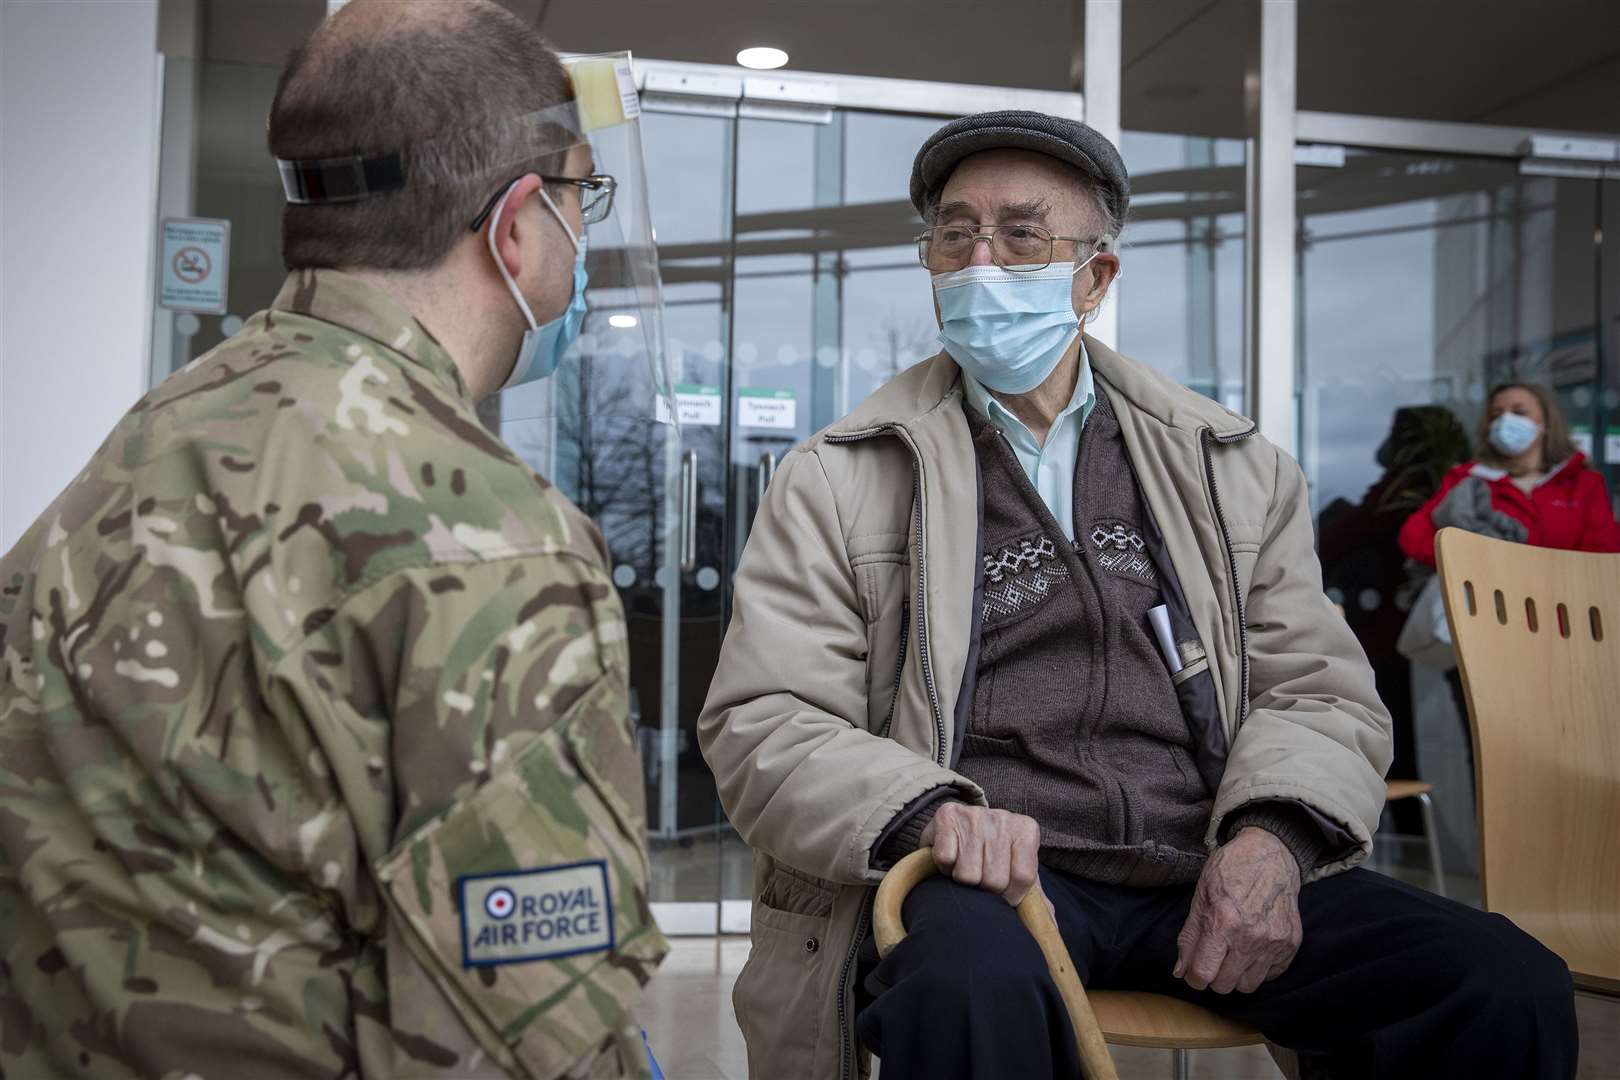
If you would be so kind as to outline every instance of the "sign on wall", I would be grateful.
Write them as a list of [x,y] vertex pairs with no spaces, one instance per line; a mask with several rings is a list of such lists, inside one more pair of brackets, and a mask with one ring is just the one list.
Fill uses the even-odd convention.
[[173,311],[219,314],[227,313],[230,222],[222,219],[170,218],[162,222],[161,264],[159,268],[159,305]]

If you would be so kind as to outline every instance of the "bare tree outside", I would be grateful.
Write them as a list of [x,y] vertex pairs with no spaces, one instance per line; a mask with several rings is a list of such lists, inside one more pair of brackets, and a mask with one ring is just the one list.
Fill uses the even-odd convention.
[[891,307],[888,314],[878,328],[875,335],[878,341],[879,361],[872,373],[880,384],[891,379],[903,370],[931,354],[938,331],[932,323],[924,319],[902,317],[896,308]]

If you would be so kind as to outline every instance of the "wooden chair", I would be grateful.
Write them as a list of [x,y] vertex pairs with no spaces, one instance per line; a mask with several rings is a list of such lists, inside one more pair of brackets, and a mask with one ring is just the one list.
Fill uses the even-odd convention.
[[[1106,1044],[1153,1047],[1173,1050],[1173,1074],[1176,1080],[1187,1080],[1189,1050],[1257,1045],[1266,1041],[1256,1029],[1179,999],[1149,993],[1102,991],[1089,994],[1082,986],[1038,884],[1020,904],[1016,912],[1039,946],[1065,1005],[1075,1034],[1085,1080],[1117,1080],[1117,1073]],[[923,880],[937,872],[931,849],[923,848],[905,857],[888,872],[879,888],[874,905],[874,933],[880,957],[885,955],[906,936],[901,914],[905,896]]]
[[1559,551],[1488,539],[1456,529],[1444,529],[1437,536],[1438,564],[1468,705],[1474,753],[1483,907],[1507,916],[1565,960],[1581,990],[1620,995],[1620,556]]

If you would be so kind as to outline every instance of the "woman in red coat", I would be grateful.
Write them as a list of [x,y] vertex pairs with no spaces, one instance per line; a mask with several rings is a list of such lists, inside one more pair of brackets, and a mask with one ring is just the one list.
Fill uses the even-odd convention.
[[1433,497],[1405,521],[1398,539],[1406,556],[1433,567],[1435,562],[1434,543],[1437,530],[1448,525],[1536,546],[1594,552],[1620,552],[1620,534],[1602,475],[1587,465],[1585,455],[1574,449],[1562,410],[1553,395],[1534,383],[1508,382],[1493,389],[1481,426],[1477,460],[1453,468]]

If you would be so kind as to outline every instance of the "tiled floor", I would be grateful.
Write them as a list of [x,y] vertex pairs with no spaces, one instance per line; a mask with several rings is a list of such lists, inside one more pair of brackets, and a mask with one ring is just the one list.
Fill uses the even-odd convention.
[[[668,1080],[747,1080],[746,1055],[730,1001],[730,989],[749,951],[746,937],[675,939],[670,955],[649,987],[650,996],[642,1013],[651,1044]],[[1582,1041],[1581,1080],[1620,1080],[1620,1002],[1582,996],[1577,999]],[[1191,1056],[1191,1076],[1196,1080],[1274,1080],[1281,1075],[1261,1048],[1194,1052]],[[1133,1048],[1113,1049],[1121,1080],[1162,1080],[1170,1076],[1170,1058],[1166,1052]],[[764,1080],[793,1080],[789,1078],[760,1078]]]

